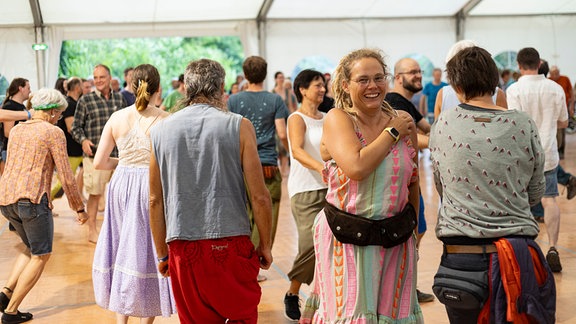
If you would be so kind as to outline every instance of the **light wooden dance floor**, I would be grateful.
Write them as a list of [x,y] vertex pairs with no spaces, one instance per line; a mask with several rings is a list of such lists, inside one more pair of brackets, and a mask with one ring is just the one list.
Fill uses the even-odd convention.
[[[55,219],[55,239],[53,253],[40,280],[25,299],[20,309],[34,313],[34,319],[31,323],[39,324],[48,323],[63,323],[103,324],[115,322],[115,314],[95,305],[91,277],[91,267],[95,245],[87,242],[87,227],[77,225],[74,221],[75,215],[69,209],[65,198],[55,201],[55,212],[59,214]],[[262,272],[269,279],[261,283],[263,295],[259,308],[259,323],[290,323],[283,316],[283,298],[289,284],[286,274],[290,269],[297,250],[297,233],[290,211],[286,190],[284,190],[277,236],[273,251],[274,263],[269,271]],[[560,187],[561,196],[558,200],[561,210],[561,230],[558,248],[563,266],[563,272],[555,275],[557,290],[557,323],[576,323],[576,301],[572,295],[576,289],[576,212],[574,208],[576,200],[566,201],[564,188]],[[430,293],[433,279],[441,254],[441,245],[434,235],[434,231],[438,199],[433,183],[428,154],[424,153],[421,157],[421,186],[426,204],[426,217],[428,224],[428,232],[422,241],[418,266],[419,287],[422,291]],[[0,216],[0,285],[4,285],[9,273],[17,251],[23,247],[18,237],[9,231],[6,219]],[[425,321],[429,323],[448,323],[443,305],[436,300],[422,305]],[[566,159],[561,162],[567,171],[576,173],[576,135],[567,135]],[[541,223],[541,234],[537,240],[545,253],[548,248],[545,225]],[[179,323],[178,319],[175,315],[170,318],[157,318],[155,323]],[[301,295],[304,299],[308,296],[310,288],[304,284]],[[99,225],[102,220],[102,213],[99,213]],[[134,318],[129,323],[139,323]]]

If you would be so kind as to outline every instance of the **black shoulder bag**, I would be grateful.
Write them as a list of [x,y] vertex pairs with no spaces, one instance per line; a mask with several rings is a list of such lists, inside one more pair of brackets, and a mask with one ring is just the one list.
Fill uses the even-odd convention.
[[374,245],[379,245],[388,248],[404,243],[410,238],[417,225],[417,216],[413,206],[408,202],[404,209],[398,214],[391,217],[379,220],[373,220],[358,216],[341,210],[325,201],[324,211],[329,225],[336,239],[342,243],[352,244],[361,246]]

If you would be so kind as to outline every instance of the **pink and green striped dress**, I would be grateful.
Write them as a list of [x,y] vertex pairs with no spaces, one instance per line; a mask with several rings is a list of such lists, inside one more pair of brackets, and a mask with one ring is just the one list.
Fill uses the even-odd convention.
[[[380,246],[357,246],[338,242],[334,237],[328,225],[324,212],[322,210],[316,218],[313,230],[316,262],[312,294],[307,300],[301,323],[423,323],[423,316],[417,301],[416,288],[416,263],[417,259],[414,236],[403,244],[387,249]],[[391,151],[373,173],[361,181],[350,180],[333,160],[326,162],[324,174],[328,181],[327,201],[337,207],[348,212],[374,219],[380,219],[392,216],[401,211],[408,201],[408,187],[413,181],[417,181],[417,169],[412,159],[416,153],[409,140],[405,137],[392,147]],[[357,130],[360,141],[365,145],[365,140]]]

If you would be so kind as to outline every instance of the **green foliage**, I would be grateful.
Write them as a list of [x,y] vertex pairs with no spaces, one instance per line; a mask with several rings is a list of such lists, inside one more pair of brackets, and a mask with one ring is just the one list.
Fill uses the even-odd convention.
[[242,63],[244,59],[243,49],[239,38],[231,36],[223,37],[208,37],[186,38],[182,37],[162,38],[139,38],[117,39],[87,40],[65,41],[61,49],[59,76],[64,77],[78,76],[86,79],[92,75],[94,66],[101,63],[110,67],[113,76],[123,80],[123,69],[146,63],[154,65],[159,71],[161,76],[161,83],[165,93],[171,88],[170,81],[183,73],[188,63],[194,59],[207,58],[218,61],[224,68],[226,72],[226,81],[227,89],[235,81],[236,77],[242,70]]

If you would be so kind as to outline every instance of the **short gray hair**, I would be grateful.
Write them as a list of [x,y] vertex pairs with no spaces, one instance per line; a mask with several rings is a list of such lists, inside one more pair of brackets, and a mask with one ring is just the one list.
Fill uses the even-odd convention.
[[[35,93],[30,100],[33,110],[47,110],[51,109],[64,110],[67,108],[68,104],[64,95],[55,89],[49,88],[42,88]],[[50,106],[56,106],[51,108]]]

